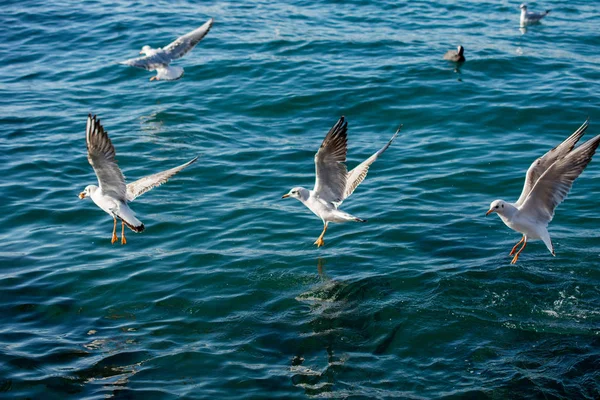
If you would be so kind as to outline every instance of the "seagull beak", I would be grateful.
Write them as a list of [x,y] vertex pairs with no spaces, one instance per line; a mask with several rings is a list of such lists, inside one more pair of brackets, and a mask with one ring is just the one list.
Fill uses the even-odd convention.
[[140,51],[139,54],[144,54],[144,51]]
[[81,192],[78,196],[80,199],[84,199],[86,196],[85,192]]
[[284,194],[282,197],[282,199],[290,197],[290,196],[289,192],[288,194]]
[[486,212],[486,216],[495,211],[492,209],[491,209]]

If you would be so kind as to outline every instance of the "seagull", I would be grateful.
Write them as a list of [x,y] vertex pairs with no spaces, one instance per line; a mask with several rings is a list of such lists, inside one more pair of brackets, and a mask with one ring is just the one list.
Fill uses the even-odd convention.
[[544,13],[528,12],[526,2],[520,5],[521,12],[520,19],[520,25],[521,27],[538,22],[547,15],[552,10],[546,10]]
[[[585,133],[589,123],[589,118],[582,126],[563,142],[532,163],[527,172],[525,182],[522,193],[516,203],[509,203],[502,200],[496,200],[492,202],[486,215],[496,212],[507,227],[522,234],[522,238],[513,248],[509,255],[514,255],[511,264],[515,264],[529,239],[541,239],[554,257],[555,253],[547,228],[548,224],[552,221],[556,207],[565,199],[571,188],[574,181],[583,171],[591,160],[600,142],[600,134],[574,149],[575,145]],[[517,247],[523,242],[521,249],[516,252]]]
[[315,156],[316,178],[314,189],[310,190],[300,187],[293,188],[281,198],[296,198],[315,214],[322,219],[324,226],[323,231],[314,244],[320,247],[325,244],[323,238],[330,222],[338,223],[351,221],[360,222],[366,221],[338,209],[342,202],[352,194],[360,183],[364,180],[371,164],[389,147],[400,131],[400,127],[386,145],[366,160],[349,172],[345,164],[347,151],[347,123],[343,115],[329,131]]
[[459,45],[457,49],[457,51],[451,50],[447,51],[444,56],[444,59],[449,61],[456,62],[464,62],[465,60],[464,53],[464,49],[463,47]]
[[176,80],[182,77],[184,72],[183,68],[175,66],[168,66],[172,61],[182,57],[194,48],[200,41],[208,33],[212,26],[214,21],[212,18],[200,27],[178,38],[167,46],[163,48],[154,49],[147,45],[143,46],[140,53],[146,56],[119,62],[122,64],[152,71],[157,70],[157,75],[150,78],[150,81],[157,80]]
[[80,200],[89,196],[97,206],[113,217],[114,225],[111,243],[115,243],[118,239],[116,234],[117,218],[121,219],[122,227],[121,244],[127,244],[124,232],[124,225],[137,233],[142,232],[145,228],[143,223],[137,219],[128,204],[142,194],[164,183],[172,176],[176,174],[197,160],[198,156],[186,163],[177,167],[144,177],[136,181],[126,185],[124,177],[115,159],[116,153],[111,141],[99,120],[94,116],[88,115],[86,130],[86,137],[88,156],[88,160],[97,175],[99,186],[89,185],[79,195]]

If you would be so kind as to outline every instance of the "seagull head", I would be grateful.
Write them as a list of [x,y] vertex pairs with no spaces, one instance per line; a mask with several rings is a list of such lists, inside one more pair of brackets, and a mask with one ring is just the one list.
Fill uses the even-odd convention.
[[457,49],[458,50],[458,54],[459,56],[463,55],[464,51],[464,50],[463,46],[459,45]]
[[506,202],[502,200],[494,200],[490,205],[490,209],[486,212],[486,216],[490,214],[491,213],[495,212],[500,215],[502,215],[506,211],[508,207]]
[[282,198],[295,198],[301,201],[303,201],[307,200],[309,196],[309,192],[307,189],[300,187],[296,187],[291,189],[288,193],[283,195]]
[[520,9],[523,10],[527,10],[527,6],[526,3],[522,3],[520,6]]
[[148,45],[144,45],[146,46],[143,46],[140,52],[140,54],[147,54],[151,49],[152,48]]
[[98,186],[92,185],[88,185],[84,190],[83,192],[82,192],[78,195],[80,199],[84,199],[87,197],[89,197],[96,191],[97,187]]

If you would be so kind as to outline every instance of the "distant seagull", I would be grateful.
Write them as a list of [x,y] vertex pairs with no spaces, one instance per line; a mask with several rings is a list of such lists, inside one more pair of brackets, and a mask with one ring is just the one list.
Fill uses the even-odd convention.
[[[545,244],[550,252],[555,255],[554,249],[547,228],[553,218],[555,209],[566,197],[571,188],[574,181],[583,171],[591,160],[600,142],[600,135],[593,138],[573,150],[575,145],[584,134],[588,126],[588,119],[584,124],[566,140],[540,158],[533,162],[527,172],[523,192],[515,204],[509,203],[502,200],[496,200],[491,203],[490,208],[486,215],[496,212],[508,227],[523,234],[523,238],[515,245],[509,255],[515,254],[511,264],[515,264],[529,239],[541,239]],[[524,243],[520,250],[514,254],[520,243]]]
[[457,49],[457,51],[451,50],[447,51],[444,56],[444,59],[449,61],[456,62],[464,62],[465,60],[464,53],[464,49],[463,47],[459,45]]
[[347,124],[343,115],[329,131],[315,156],[316,178],[314,189],[310,190],[300,187],[295,187],[281,198],[286,198],[290,197],[298,199],[315,214],[321,218],[324,224],[324,228],[320,236],[314,243],[319,247],[324,244],[323,238],[330,221],[338,223],[350,221],[363,222],[367,221],[342,211],[338,208],[346,198],[350,196],[361,182],[365,179],[370,165],[389,147],[400,131],[401,126],[387,144],[377,152],[349,172],[345,164],[347,151]]
[[547,10],[543,13],[529,12],[527,11],[527,7],[526,3],[522,3],[520,7],[521,11],[520,20],[520,25],[521,27],[538,22],[547,15],[552,10]]
[[134,212],[129,208],[128,203],[144,193],[166,182],[169,178],[196,161],[197,157],[180,166],[142,178],[132,183],[126,185],[124,177],[115,159],[116,153],[111,141],[96,116],[88,115],[86,130],[86,138],[88,154],[88,160],[97,175],[99,186],[93,185],[88,186],[79,195],[80,200],[89,196],[97,206],[113,217],[114,225],[111,243],[117,242],[118,238],[116,234],[117,218],[122,221],[122,232],[121,243],[125,245],[124,224],[135,232],[142,232],[145,227],[135,216]]
[[157,70],[157,75],[150,78],[150,81],[155,80],[176,80],[182,77],[184,72],[183,68],[175,66],[168,66],[172,61],[182,57],[195,47],[204,37],[209,31],[214,23],[212,18],[194,31],[180,37],[167,46],[163,48],[154,49],[147,45],[143,46],[139,54],[145,54],[145,56],[120,62],[122,64],[152,71]]

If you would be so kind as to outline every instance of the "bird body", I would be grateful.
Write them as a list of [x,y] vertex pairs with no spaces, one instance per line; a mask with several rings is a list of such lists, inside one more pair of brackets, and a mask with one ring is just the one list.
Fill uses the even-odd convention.
[[464,62],[465,60],[464,54],[464,50],[463,46],[458,45],[457,51],[451,50],[447,51],[444,56],[444,59],[449,61],[456,62]]
[[128,204],[142,194],[166,182],[169,178],[196,161],[197,157],[186,163],[177,167],[151,175],[145,177],[126,185],[124,177],[116,162],[116,152],[107,133],[96,116],[88,115],[86,130],[86,140],[88,152],[88,159],[98,178],[99,185],[88,185],[79,195],[80,200],[89,197],[99,207],[114,219],[112,243],[118,240],[116,233],[117,218],[122,221],[122,244],[126,243],[124,232],[124,225],[136,232],[141,232],[145,229],[144,225],[136,216]]
[[520,20],[520,26],[522,27],[531,24],[537,23],[548,14],[551,10],[546,10],[545,12],[541,13],[532,12],[527,10],[527,6],[524,2],[520,7],[521,11]]
[[200,27],[180,37],[165,47],[154,49],[147,45],[143,46],[139,54],[144,54],[144,57],[140,57],[123,61],[119,63],[148,70],[156,70],[157,74],[149,80],[176,80],[182,77],[184,72],[184,68],[168,65],[174,60],[180,58],[190,51],[204,38],[211,28],[214,20],[212,18]]
[[[516,263],[520,254],[529,240],[540,239],[544,242],[550,252],[556,255],[547,228],[553,218],[556,207],[565,199],[570,190],[575,179],[580,175],[590,162],[600,142],[600,134],[574,149],[576,144],[584,134],[590,122],[586,121],[582,126],[563,142],[533,162],[527,172],[525,183],[521,195],[516,203],[509,203],[502,200],[496,200],[492,202],[486,216],[494,212],[498,214],[506,226],[524,235],[521,241],[514,246],[510,255],[516,254],[511,263]],[[516,248],[524,241],[523,247],[515,254]]]
[[296,198],[322,220],[324,224],[324,229],[315,243],[319,248],[324,244],[323,237],[330,222],[340,223],[345,222],[366,222],[366,220],[354,216],[339,209],[344,200],[348,198],[365,178],[370,165],[388,148],[399,133],[400,128],[385,146],[351,171],[348,172],[345,164],[347,149],[347,123],[342,116],[328,133],[315,157],[316,176],[314,189],[310,190],[300,187],[295,187],[281,198]]

